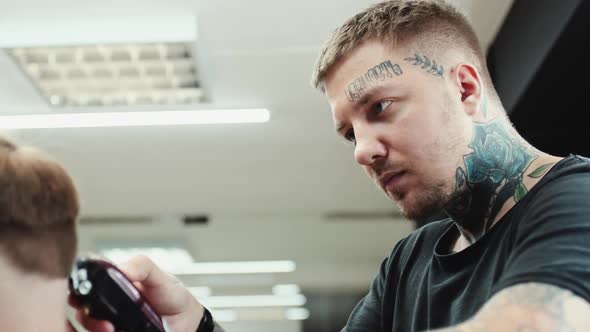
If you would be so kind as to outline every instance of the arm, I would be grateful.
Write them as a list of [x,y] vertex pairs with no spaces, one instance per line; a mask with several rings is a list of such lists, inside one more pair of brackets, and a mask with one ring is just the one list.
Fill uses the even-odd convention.
[[368,293],[356,306],[351,314],[345,327],[340,332],[365,332],[380,331],[381,315],[382,303],[381,303],[387,276],[388,266],[388,259],[385,259],[382,263],[379,273],[375,278]]
[[586,301],[567,290],[547,284],[537,283],[525,283],[506,288],[492,297],[473,318],[461,324],[447,328],[434,330],[431,332],[495,332],[499,331],[508,332],[579,332],[588,331],[590,324],[590,304]]

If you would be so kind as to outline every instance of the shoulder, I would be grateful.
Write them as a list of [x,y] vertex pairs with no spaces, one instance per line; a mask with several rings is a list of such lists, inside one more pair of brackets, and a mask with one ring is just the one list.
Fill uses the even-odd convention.
[[[563,186],[563,184],[570,184],[574,182],[584,185],[588,185],[590,182],[590,158],[574,155],[570,155],[557,163],[554,167],[539,183],[538,187],[544,189],[548,187],[550,188],[558,186]],[[569,189],[584,189],[585,186],[577,186],[574,188]]]
[[588,204],[588,198],[590,194],[590,159],[588,158],[575,155],[572,155],[562,160],[531,190],[529,199],[525,200],[524,204],[532,208],[537,207],[543,208],[556,207],[560,205],[576,206],[581,204],[590,208],[590,204]]
[[517,205],[514,218],[517,226],[518,232],[522,237],[529,238],[531,234],[540,234],[549,232],[567,234],[567,230],[573,233],[582,229],[587,235],[590,230],[590,159],[583,157],[571,155],[558,163]]

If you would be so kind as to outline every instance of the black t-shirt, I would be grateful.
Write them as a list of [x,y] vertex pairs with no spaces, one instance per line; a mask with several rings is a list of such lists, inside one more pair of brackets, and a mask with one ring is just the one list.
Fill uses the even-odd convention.
[[383,263],[366,297],[355,307],[343,332],[396,332],[419,331],[450,326],[460,323],[470,318],[498,291],[516,284],[531,282],[550,284],[570,291],[590,302],[590,159],[571,155],[557,163],[544,178],[477,242],[462,251],[455,253],[448,253],[459,234],[456,225],[449,219],[427,225],[415,231],[396,245],[391,254]]

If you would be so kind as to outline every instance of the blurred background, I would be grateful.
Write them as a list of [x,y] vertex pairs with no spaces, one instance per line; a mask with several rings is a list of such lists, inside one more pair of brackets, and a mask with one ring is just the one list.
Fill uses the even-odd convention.
[[[353,149],[335,136],[328,106],[322,95],[309,86],[310,75],[318,50],[331,31],[349,17],[375,2],[362,0],[287,1],[267,0],[124,0],[82,1],[0,0],[0,128],[16,115],[95,114],[89,123],[100,127],[51,128],[46,119],[37,119],[38,129],[23,121],[19,127],[0,130],[20,142],[35,145],[55,156],[73,174],[82,198],[80,250],[99,252],[117,262],[140,252],[150,254],[163,268],[175,274],[207,305],[227,331],[333,332],[341,329],[354,305],[365,294],[381,262],[396,242],[429,219],[416,224],[405,220],[354,163]],[[589,43],[590,2],[580,0],[451,0],[468,15],[486,51],[494,82],[517,129],[539,149],[562,156],[572,153],[590,156],[589,133],[583,120],[590,67],[581,48]],[[193,120],[219,123],[179,125],[153,125],[158,123],[179,124],[191,111],[212,111],[209,118]],[[135,120],[151,126],[126,126]],[[103,119],[105,112],[116,120]]]

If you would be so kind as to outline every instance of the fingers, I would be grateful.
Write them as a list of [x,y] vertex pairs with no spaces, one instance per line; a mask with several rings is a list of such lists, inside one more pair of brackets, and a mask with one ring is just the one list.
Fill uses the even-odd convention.
[[151,260],[145,256],[137,256],[119,267],[136,286],[160,315],[169,315],[173,316],[185,313],[190,314],[197,312],[201,306],[198,302],[182,284],[178,279],[162,270]]
[[70,294],[68,296],[68,304],[72,307],[76,309],[78,309],[82,307],[82,306],[76,298]]
[[158,267],[146,256],[136,256],[127,262],[121,265],[120,268],[132,282],[141,282],[143,287],[148,288],[165,286],[171,283],[177,283],[178,281],[169,274],[163,271]]
[[[68,297],[68,303],[71,307],[75,309],[76,313],[76,321],[81,325],[87,330],[91,332],[116,332],[112,324],[106,321],[100,321],[92,318],[88,316],[88,309],[81,304],[76,298],[70,294]],[[66,325],[66,330],[69,332],[76,332],[76,330],[72,324],[68,319]]]
[[91,332],[115,332],[114,326],[110,323],[106,321],[98,320],[94,319],[90,317],[81,310],[76,311],[76,318],[79,323],[86,329]]

